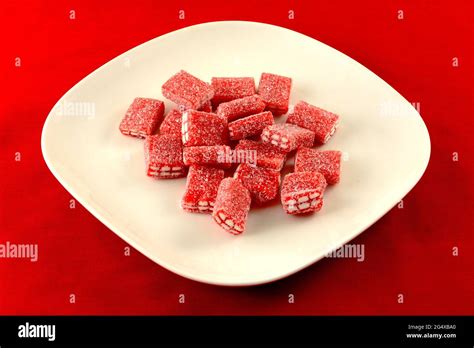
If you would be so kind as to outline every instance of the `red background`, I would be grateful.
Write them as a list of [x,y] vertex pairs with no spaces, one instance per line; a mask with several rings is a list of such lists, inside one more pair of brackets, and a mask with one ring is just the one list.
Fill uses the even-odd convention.
[[[2,95],[0,125],[0,243],[39,243],[39,259],[36,264],[24,259],[0,259],[0,314],[393,314],[474,314],[473,231],[473,110],[472,27],[474,10],[472,1],[280,1],[220,1],[175,1],[125,1],[106,4],[94,1],[59,1],[55,3],[3,1],[0,6]],[[410,101],[420,103],[421,113],[430,132],[432,144],[431,160],[426,173],[419,183],[404,199],[404,209],[395,208],[353,242],[365,244],[366,260],[360,263],[352,259],[324,260],[291,277],[272,284],[249,288],[224,288],[193,282],[167,271],[132,249],[131,256],[123,256],[126,244],[78,204],[74,210],[69,208],[70,196],[49,172],[42,158],[40,140],[43,122],[56,101],[79,80],[120,53],[162,34],[197,23],[228,19],[251,20],[275,24],[307,34],[351,56],[383,78]],[[186,295],[186,304],[180,304],[177,297],[181,293]],[[69,20],[69,10],[76,10],[76,20]],[[15,57],[21,57],[22,67],[14,67]],[[452,67],[452,57],[459,57],[459,67]],[[289,293],[295,294],[295,304],[288,304]],[[295,20],[288,19],[288,10],[295,10]],[[397,10],[404,10],[404,20],[397,19]],[[69,294],[76,294],[76,304],[69,303]],[[185,20],[178,19],[179,9],[185,10]],[[459,247],[459,256],[452,256],[452,247]],[[21,152],[21,162],[14,161],[15,152]],[[404,295],[404,304],[396,302],[399,293]],[[459,162],[452,161],[453,152],[459,153]]]

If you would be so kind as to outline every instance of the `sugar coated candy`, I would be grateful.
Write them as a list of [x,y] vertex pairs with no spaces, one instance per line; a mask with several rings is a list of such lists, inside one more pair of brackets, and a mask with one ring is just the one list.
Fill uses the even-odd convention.
[[182,113],[182,138],[184,146],[201,146],[220,145],[227,144],[228,140],[228,125],[226,119],[215,114],[192,110],[188,110]]
[[215,202],[219,185],[224,177],[224,171],[221,169],[205,166],[195,165],[190,166],[186,184],[185,192],[181,201],[181,205],[182,209],[189,212],[208,213],[212,212]]
[[273,114],[269,111],[261,113],[249,116],[233,121],[228,124],[229,132],[229,136],[231,140],[237,140],[261,134],[262,130],[267,126],[274,124]]
[[153,177],[161,179],[179,178],[186,175],[186,167],[183,161],[183,149],[180,137],[172,134],[166,134],[162,135],[152,135],[147,137],[144,143],[145,151],[145,160],[147,175]]
[[292,124],[311,130],[315,133],[315,141],[320,144],[326,143],[335,132],[339,122],[339,116],[333,113],[312,105],[304,101],[300,101],[294,106],[294,110],[289,114],[286,122]]
[[281,192],[281,200],[284,210],[289,214],[301,214],[319,211],[323,204],[323,197],[325,189],[327,185],[325,178],[320,172],[299,172],[297,173],[291,173],[286,175],[283,180]]
[[189,109],[197,110],[204,106],[214,95],[212,87],[207,83],[185,71],[181,70],[164,83],[162,87],[162,92],[163,96],[177,104],[179,109],[182,111]]
[[129,107],[125,115],[120,124],[119,129],[124,135],[128,135],[136,137],[143,138],[154,133],[156,130],[163,117],[164,111],[164,103],[159,100],[148,98],[135,98],[131,105]]
[[212,112],[212,105],[210,100],[204,104],[199,110],[199,111],[210,112],[208,113]]
[[232,100],[241,98],[253,95],[256,93],[255,82],[253,77],[213,77],[211,81],[211,85],[214,91],[214,96],[212,100],[212,105],[216,106],[223,102],[227,102]]
[[282,170],[286,157],[287,156],[276,147],[269,144],[246,139],[242,139],[237,145],[234,150],[237,159],[236,163],[247,163],[259,166],[259,167],[272,169],[278,171]]
[[280,172],[270,169],[253,166],[247,163],[243,163],[238,166],[233,177],[240,180],[244,186],[248,189],[252,197],[252,201],[258,205],[274,200],[278,194],[280,183]]
[[286,123],[282,124],[276,124],[266,127],[261,134],[261,138],[263,142],[268,143],[279,148],[283,152],[287,153],[292,151],[301,147],[312,147],[314,140],[314,133],[311,131],[301,127],[291,124]]
[[230,147],[226,145],[214,145],[210,146],[198,146],[184,147],[183,152],[183,160],[185,164],[189,166],[193,164],[211,166],[223,168],[228,168],[231,166],[231,162],[228,160],[231,152],[232,151]]
[[[281,202],[286,213],[292,215],[318,212],[323,207],[323,197],[327,186],[340,182],[342,152],[333,150],[315,150],[313,146],[326,143],[335,132],[340,118],[337,114],[325,110],[300,100],[288,113],[293,82],[291,78],[266,72],[262,73],[257,88],[253,77],[213,77],[210,84],[205,82],[185,71],[181,70],[162,85],[162,95],[176,104],[164,117],[164,101],[148,98],[136,98],[128,109],[118,128],[123,134],[144,138],[145,161],[147,175],[159,179],[187,177],[185,189],[180,204],[182,209],[187,212],[211,214],[213,220],[223,229],[235,235],[245,232],[250,206],[262,206],[269,202]],[[286,158],[296,151],[294,172],[281,177]],[[285,123],[275,123],[274,116],[289,113]],[[225,178],[235,169],[233,176]]]
[[173,134],[179,136],[181,136],[182,113],[178,110],[177,109],[173,109],[168,112],[160,126],[160,134]]
[[266,109],[272,112],[275,116],[284,114],[288,111],[292,82],[292,78],[269,73],[262,73],[258,88],[258,93],[262,98],[266,104]]
[[244,117],[262,112],[265,108],[266,104],[260,96],[256,95],[252,95],[244,98],[233,100],[228,102],[222,103],[217,107],[216,112],[219,116],[225,117],[230,122],[237,119]]
[[232,178],[224,178],[219,185],[217,196],[212,215],[214,219],[222,228],[235,235],[241,234],[245,231],[245,227],[251,203],[251,197],[249,192],[238,179]]
[[316,171],[323,174],[328,184],[332,185],[338,183],[340,179],[341,152],[332,150],[321,151],[319,150],[307,148],[301,148],[296,152],[295,167],[295,172],[312,171]]

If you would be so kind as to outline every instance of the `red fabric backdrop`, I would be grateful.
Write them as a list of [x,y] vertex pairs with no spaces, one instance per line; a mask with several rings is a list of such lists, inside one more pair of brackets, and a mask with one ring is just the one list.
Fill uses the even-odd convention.
[[[473,106],[472,27],[474,10],[472,1],[269,1],[116,1],[108,3],[75,0],[54,2],[2,2],[0,12],[2,101],[0,105],[0,243],[39,243],[39,259],[36,263],[23,259],[0,259],[0,314],[320,314],[474,314],[473,231]],[[48,170],[41,155],[40,138],[43,122],[55,102],[79,80],[120,53],[162,34],[197,23],[231,19],[249,20],[271,23],[299,31],[330,45],[354,58],[383,78],[410,101],[420,103],[420,110],[430,132],[432,144],[431,161],[422,181],[404,198],[404,209],[395,208],[353,242],[365,244],[366,260],[342,259],[324,260],[295,275],[272,284],[250,288],[224,288],[197,283],[168,272],[132,249],[131,256],[123,256],[126,244],[79,205],[70,210],[70,197]],[[178,302],[179,293],[187,296],[184,305]],[[178,19],[178,10],[185,10],[185,20]],[[295,304],[288,304],[289,293],[295,295]],[[21,67],[15,67],[15,57],[21,58]],[[288,19],[289,10],[294,10],[295,19]],[[404,294],[404,303],[398,303],[398,294]],[[70,9],[75,11],[75,19],[69,19]],[[21,161],[15,161],[16,152],[21,153]],[[458,247],[459,255],[453,256],[453,247]],[[70,294],[75,294],[75,303],[70,303]],[[458,153],[458,161],[453,161],[453,152]],[[460,62],[453,67],[453,57]]]

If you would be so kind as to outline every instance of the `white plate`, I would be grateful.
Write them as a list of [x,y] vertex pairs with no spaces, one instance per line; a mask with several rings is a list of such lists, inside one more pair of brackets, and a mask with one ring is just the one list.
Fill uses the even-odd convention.
[[[294,31],[266,24],[239,21],[208,23],[185,28],[151,40],[117,57],[89,75],[64,95],[50,113],[43,128],[42,149],[47,165],[62,185],[97,218],[128,243],[161,266],[190,279],[220,285],[254,285],[273,281],[290,275],[316,262],[329,252],[354,238],[387,212],[417,183],[426,168],[430,154],[430,141],[426,127],[416,110],[398,93],[380,78],[355,61],[327,45]],[[206,215],[185,213],[179,207],[179,201],[184,190],[185,179],[162,181],[151,179],[145,175],[142,140],[122,136],[118,130],[119,121],[135,96],[162,98],[160,85],[181,68],[207,81],[213,76],[254,76],[257,82],[261,72],[271,72],[292,77],[294,84],[291,97],[292,104],[301,99],[328,109],[341,115],[340,129],[324,148],[344,150],[346,159],[342,164],[341,183],[328,189],[322,211],[310,217],[293,217],[285,214],[280,205],[250,211],[246,234],[235,237],[223,231]]]

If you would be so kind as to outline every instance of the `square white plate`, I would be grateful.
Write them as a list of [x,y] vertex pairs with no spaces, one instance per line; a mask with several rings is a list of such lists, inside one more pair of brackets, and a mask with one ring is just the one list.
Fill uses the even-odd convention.
[[[255,285],[283,278],[314,263],[331,251],[354,238],[387,212],[417,183],[426,168],[430,154],[430,141],[426,127],[416,110],[397,92],[381,79],[360,64],[335,49],[302,34],[279,27],[260,23],[231,21],[201,24],[176,31],[149,41],[117,57],[83,79],[61,98],[48,116],[42,134],[42,151],[48,167],[63,186],[96,217],[125,241],[158,264],[182,276],[202,282],[223,285]],[[121,135],[118,130],[119,121],[135,96],[162,98],[161,85],[181,68],[207,81],[213,76],[254,76],[257,82],[261,72],[272,72],[294,78],[291,103],[303,100],[341,114],[340,128],[324,148],[344,151],[341,183],[327,190],[323,211],[309,217],[295,217],[286,215],[279,204],[250,212],[246,233],[236,237],[221,230],[208,215],[185,213],[178,207],[186,179],[158,181],[144,175],[143,141]]]

